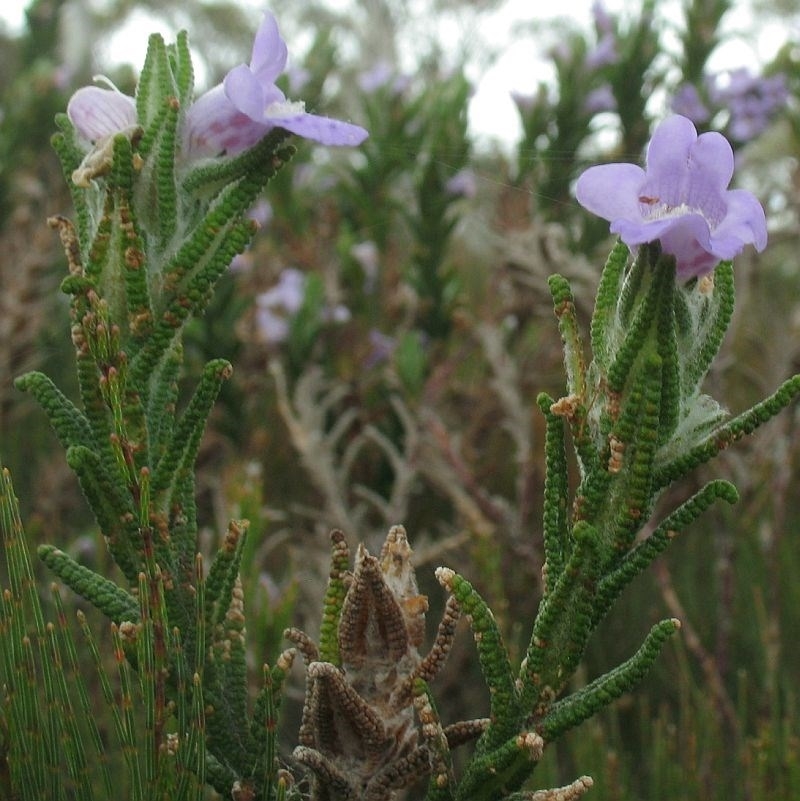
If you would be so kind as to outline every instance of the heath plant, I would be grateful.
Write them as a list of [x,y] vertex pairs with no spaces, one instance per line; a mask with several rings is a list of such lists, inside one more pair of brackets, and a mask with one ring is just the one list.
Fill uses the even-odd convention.
[[[42,371],[25,372],[15,386],[37,399],[66,453],[116,569],[97,572],[70,555],[60,532],[49,532],[37,555],[57,580],[43,606],[9,473],[3,472],[0,499],[8,579],[0,609],[0,792],[4,799],[203,799],[212,791],[237,801],[386,801],[403,796],[431,801],[570,801],[593,787],[587,775],[559,788],[538,788],[536,769],[554,742],[637,686],[682,624],[674,617],[655,623],[627,659],[599,676],[577,677],[590,638],[631,582],[650,567],[678,535],[717,502],[736,503],[738,490],[725,479],[711,479],[675,506],[668,489],[785,409],[800,392],[800,375],[788,379],[754,406],[733,417],[703,387],[734,313],[734,259],[749,247],[767,248],[766,213],[752,192],[730,188],[735,158],[727,138],[676,114],[660,120],[647,146],[645,167],[616,161],[584,170],[573,188],[579,206],[609,222],[617,240],[601,271],[587,333],[583,331],[570,282],[558,273],[547,281],[563,348],[564,388],[557,396],[515,393],[516,376],[491,325],[476,325],[476,336],[491,366],[492,388],[516,434],[529,441],[533,417],[543,432],[544,483],[537,531],[468,480],[441,427],[422,416],[434,343],[458,335],[460,280],[443,255],[456,224],[455,204],[474,193],[464,115],[470,85],[459,75],[419,102],[430,129],[403,125],[402,85],[384,76],[367,104],[369,120],[409,147],[426,142],[413,182],[414,207],[403,215],[414,242],[401,282],[419,301],[414,322],[396,339],[373,332],[371,360],[395,359],[398,388],[390,400],[402,437],[368,426],[361,433],[393,470],[388,494],[360,487],[361,507],[345,503],[359,446],[341,446],[354,416],[336,413],[342,392],[308,362],[329,322],[346,321],[351,311],[328,296],[322,276],[286,267],[275,287],[256,301],[260,324],[273,341],[289,343],[288,359],[270,361],[277,404],[301,464],[321,491],[324,513],[339,526],[329,533],[330,565],[314,630],[286,627],[283,652],[265,654],[251,644],[275,638],[246,630],[292,616],[279,600],[272,619],[246,605],[246,582],[254,580],[248,518],[231,519],[213,551],[205,547],[196,464],[212,409],[234,366],[221,357],[207,361],[188,399],[181,392],[187,327],[205,313],[232,262],[245,257],[261,219],[280,218],[295,136],[325,147],[362,148],[347,185],[352,227],[358,193],[372,193],[360,212],[381,237],[386,209],[374,166],[387,176],[398,170],[396,149],[381,153],[360,125],[310,113],[278,87],[289,55],[273,14],[264,13],[248,63],[232,68],[221,83],[196,98],[187,35],[170,44],[154,34],[133,97],[103,79],[73,93],[53,138],[75,211],[49,220],[63,244],[78,397],[70,398]],[[539,608],[529,617],[499,590],[500,607],[477,591],[477,578],[443,565],[433,571],[442,595],[434,601],[419,591],[411,546],[414,482],[423,475],[474,523],[513,524],[516,542],[541,536]],[[627,103],[625,146],[634,151],[647,139],[642,94],[614,70],[622,52],[645,73],[657,49],[648,6],[624,34],[596,7],[597,43],[556,54],[564,85],[576,73],[592,75],[591,93],[558,111],[542,138],[543,116],[531,105],[525,134],[544,153],[564,136],[572,154],[582,143],[568,137],[570,120]],[[436,697],[454,642],[470,628],[485,689],[485,714],[456,715]],[[374,261],[386,242],[348,242],[363,314],[382,285]],[[64,585],[110,620],[111,659],[83,613],[71,621],[58,586]],[[301,714],[293,732],[280,722],[291,672],[304,677]],[[388,531],[379,547],[362,540],[364,508],[378,509]],[[546,196],[554,205],[570,193],[570,170],[549,172]],[[531,180],[537,161],[520,159],[518,182]],[[507,621],[523,634],[523,648],[507,646]],[[95,719],[98,702],[110,716],[110,731]],[[738,92],[745,78],[734,76],[726,91]],[[249,677],[255,664],[260,679],[254,692]]]

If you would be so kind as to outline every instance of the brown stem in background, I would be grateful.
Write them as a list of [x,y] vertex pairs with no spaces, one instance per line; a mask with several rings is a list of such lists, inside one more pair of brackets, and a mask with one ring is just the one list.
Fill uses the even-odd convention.
[[687,647],[697,660],[703,672],[706,682],[710,689],[721,718],[734,734],[738,737],[740,728],[734,705],[724,685],[721,673],[713,657],[704,646],[697,632],[692,625],[674,587],[668,565],[661,559],[654,563],[654,571],[664,601],[670,613],[681,621],[681,632]]

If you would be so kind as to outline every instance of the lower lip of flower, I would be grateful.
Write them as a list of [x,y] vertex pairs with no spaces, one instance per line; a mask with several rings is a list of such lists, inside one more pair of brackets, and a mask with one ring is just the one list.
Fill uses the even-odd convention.
[[665,219],[676,218],[692,214],[700,214],[711,226],[711,221],[707,218],[702,209],[691,207],[684,203],[674,206],[661,202],[658,197],[652,197],[641,195],[638,199],[642,207],[642,214],[649,221],[653,221]]

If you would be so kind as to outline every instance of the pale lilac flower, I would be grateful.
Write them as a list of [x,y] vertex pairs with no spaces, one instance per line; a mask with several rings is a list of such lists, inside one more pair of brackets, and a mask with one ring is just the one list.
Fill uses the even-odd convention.
[[[230,71],[223,82],[205,93],[190,106],[183,122],[182,138],[184,159],[239,153],[255,144],[273,128],[280,127],[298,135],[328,145],[358,145],[368,136],[366,130],[356,125],[307,113],[302,101],[289,101],[274,82],[284,70],[287,59],[287,49],[272,15],[267,12],[256,35],[249,65],[242,64]],[[136,127],[137,123],[135,99],[122,93],[106,80],[111,89],[90,86],[76,90],[68,104],[67,113],[77,132],[84,139],[96,143]]]
[[[67,114],[80,137],[93,143],[136,126],[137,122],[135,99],[124,94],[107,81],[112,88],[106,89],[95,86],[82,87],[73,94],[67,105]],[[100,80],[103,76],[97,76],[94,80]]]
[[676,91],[672,98],[670,105],[673,112],[686,117],[696,124],[702,124],[708,122],[712,115],[701,98],[697,88],[692,83],[683,83]]
[[587,54],[584,65],[588,71],[594,71],[604,66],[616,63],[619,59],[617,48],[617,37],[615,29],[614,19],[608,13],[602,2],[597,1],[592,4],[591,11],[598,38],[598,42],[594,49]]
[[358,86],[364,93],[371,94],[387,88],[392,95],[401,95],[408,90],[411,84],[410,76],[399,74],[395,67],[389,62],[385,60],[380,60],[369,69],[361,73],[357,79]]
[[726,189],[733,175],[734,159],[731,146],[723,136],[715,132],[698,135],[694,126],[687,118],[677,115],[665,119],[656,129],[648,148],[646,171],[633,164],[608,164],[588,168],[577,181],[576,198],[586,209],[611,222],[610,230],[631,247],[660,240],[663,251],[675,257],[679,279],[683,281],[710,273],[720,261],[730,259],[741,252],[746,244],[753,244],[759,252],[767,245],[765,212],[753,194],[747,191]]
[[521,116],[525,117],[532,113],[541,102],[541,98],[540,94],[524,94],[513,90],[510,95]]
[[353,245],[350,250],[350,254],[358,263],[361,267],[364,273],[364,291],[369,294],[375,290],[378,277],[380,262],[380,253],[377,244],[372,240],[366,240]]
[[595,0],[591,7],[591,12],[597,32],[601,35],[614,34],[614,20],[608,12],[603,3],[599,0]]
[[733,139],[744,143],[754,138],[765,130],[776,113],[786,106],[789,94],[785,75],[780,73],[767,77],[763,77],[752,74],[747,68],[742,68],[716,76],[709,86],[709,93],[713,101],[719,106],[728,110],[730,117],[727,130]]
[[279,343],[287,339],[289,332],[289,323],[292,316],[298,312],[302,305],[305,294],[306,275],[296,268],[286,268],[280,274],[277,284],[271,289],[256,296],[256,327],[262,339],[268,342]]
[[587,54],[584,61],[584,66],[588,71],[593,72],[605,66],[616,63],[619,59],[615,34],[609,33],[602,36],[597,45],[590,51]]
[[102,80],[110,86],[108,90],[95,86],[82,87],[73,94],[68,103],[67,114],[79,137],[91,145],[78,168],[74,170],[71,177],[74,184],[82,188],[90,188],[94,179],[108,173],[113,162],[113,136],[122,133],[132,138],[138,129],[135,99],[122,93],[107,79],[97,75],[94,80]]
[[473,198],[477,195],[477,179],[474,171],[468,167],[459,171],[449,178],[445,184],[445,191],[451,195],[458,197]]
[[[302,307],[306,293],[307,277],[305,273],[295,268],[285,268],[280,274],[277,284],[271,289],[256,296],[256,307],[255,318],[256,328],[262,340],[272,343],[281,343],[288,338],[292,319]],[[323,306],[319,313],[319,320],[326,323],[343,323],[349,321],[352,316],[350,310],[341,304]]]
[[587,94],[583,104],[583,109],[587,114],[592,115],[607,112],[613,112],[617,110],[617,102],[610,84],[604,83]]
[[289,319],[275,312],[270,308],[262,308],[260,305],[256,310],[255,320],[258,333],[263,342],[278,344],[287,341],[289,334]]
[[343,304],[337,304],[333,306],[327,305],[321,310],[321,318],[323,322],[343,323],[348,322],[352,319],[352,312]]
[[269,224],[274,215],[273,207],[268,200],[261,198],[247,212],[247,217],[257,223],[258,227],[262,228]]
[[364,361],[363,367],[366,369],[371,369],[389,360],[395,351],[397,343],[394,338],[383,333],[376,329],[371,329],[369,333],[370,350]]
[[380,60],[374,64],[371,68],[358,75],[357,82],[359,87],[363,92],[372,93],[388,85],[391,79],[394,77],[395,71],[393,67],[388,61]]
[[249,65],[242,64],[229,71],[223,82],[202,95],[187,111],[183,132],[183,150],[187,158],[236,154],[254,145],[272,129],[278,127],[325,145],[352,146],[360,144],[369,134],[360,126],[307,113],[303,101],[289,101],[274,82],[284,72],[288,55],[287,47],[279,32],[276,20],[272,14],[266,12],[256,35]]
[[281,308],[290,313],[296,313],[300,308],[304,299],[306,277],[303,272],[295,268],[286,268],[280,272],[278,282],[273,288],[258,295],[256,300],[258,305],[267,308]]

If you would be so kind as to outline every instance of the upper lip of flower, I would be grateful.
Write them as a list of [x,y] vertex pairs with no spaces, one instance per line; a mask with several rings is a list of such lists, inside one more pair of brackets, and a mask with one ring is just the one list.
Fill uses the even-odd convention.
[[698,135],[691,121],[676,114],[658,125],[649,146],[646,171],[632,164],[611,164],[592,167],[581,175],[576,186],[576,198],[586,208],[611,222],[611,231],[618,234],[627,245],[636,245],[661,239],[665,252],[675,255],[679,277],[687,278],[708,273],[721,259],[730,259],[751,242],[760,252],[766,245],[766,223],[763,210],[754,196],[747,191],[726,189],[733,175],[733,153],[726,139],[715,132]]

